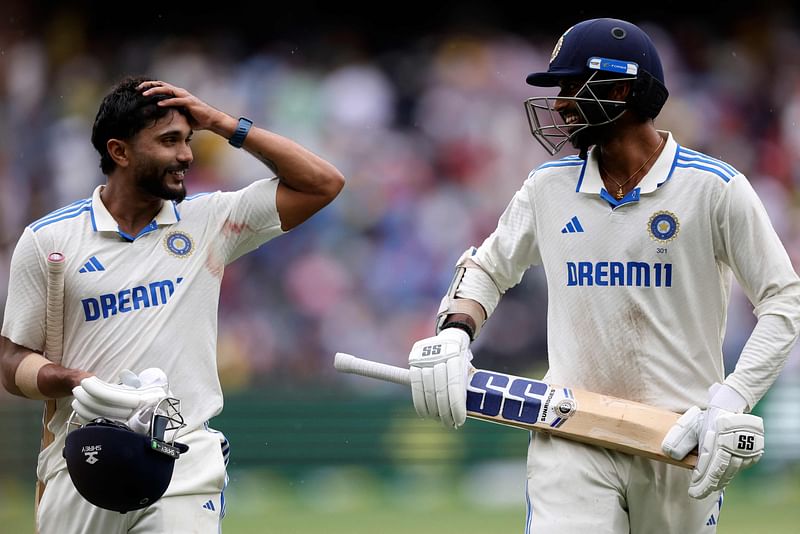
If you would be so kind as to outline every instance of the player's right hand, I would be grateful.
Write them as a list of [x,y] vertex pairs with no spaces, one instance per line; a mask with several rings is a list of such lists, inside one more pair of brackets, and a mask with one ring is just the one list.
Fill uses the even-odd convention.
[[472,355],[469,349],[470,339],[466,332],[457,328],[446,328],[437,335],[417,341],[413,346],[409,355],[409,374],[411,382],[413,403],[419,416],[440,419],[446,427],[457,428],[466,421],[466,398],[469,368]]
[[104,418],[127,423],[144,410],[151,408],[166,397],[171,395],[166,377],[160,369],[152,369],[143,371],[139,376],[125,369],[120,375],[120,384],[113,384],[102,380],[95,376],[86,377],[72,391],[74,398],[72,405],[73,410],[82,418],[89,421],[99,418]]
[[161,95],[168,97],[162,101],[164,106],[183,107],[190,115],[190,124],[194,130],[204,130],[211,129],[226,115],[184,89],[160,80],[149,80],[140,84],[138,88],[145,96]]

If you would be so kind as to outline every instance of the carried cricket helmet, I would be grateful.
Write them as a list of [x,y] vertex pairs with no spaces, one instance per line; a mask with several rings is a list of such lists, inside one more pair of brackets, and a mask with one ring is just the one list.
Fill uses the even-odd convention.
[[[599,18],[584,21],[571,27],[560,37],[553,51],[547,72],[535,72],[526,77],[530,85],[542,87],[555,87],[568,80],[583,82],[574,95],[528,98],[525,105],[532,134],[552,156],[584,129],[613,123],[628,109],[645,119],[653,119],[658,115],[668,97],[661,61],[652,40],[641,28],[629,22],[611,18]],[[581,119],[568,125],[555,107],[557,100],[573,101]],[[625,101],[608,99],[608,94],[615,83],[633,81],[632,87]]]
[[175,460],[188,450],[188,446],[165,438],[167,432],[174,432],[185,426],[180,411],[180,400],[173,398],[164,398],[154,410],[148,434],[137,433],[121,422],[100,418],[85,424],[75,423],[75,413],[70,419],[69,425],[79,427],[68,432],[63,452],[69,475],[77,491],[90,503],[104,509],[125,513],[147,507],[159,500],[169,486],[173,473]]

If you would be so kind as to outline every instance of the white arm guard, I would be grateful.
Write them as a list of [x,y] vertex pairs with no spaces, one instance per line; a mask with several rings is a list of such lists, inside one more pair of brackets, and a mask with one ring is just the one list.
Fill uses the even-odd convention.
[[[461,256],[456,264],[453,278],[446,294],[442,299],[437,314],[436,330],[437,334],[442,330],[447,316],[457,313],[469,315],[473,320],[476,326],[473,338],[477,338],[482,327],[491,312],[486,313],[489,309],[493,310],[500,297],[500,293],[495,283],[472,258],[478,250],[474,247],[470,247]],[[467,270],[477,278],[470,285],[476,295],[468,297],[459,296],[459,290]]]

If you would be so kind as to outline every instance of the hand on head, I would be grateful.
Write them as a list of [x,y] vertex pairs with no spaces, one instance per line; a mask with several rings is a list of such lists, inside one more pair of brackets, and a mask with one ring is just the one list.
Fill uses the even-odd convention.
[[192,94],[187,90],[159,80],[143,81],[137,88],[145,96],[154,96],[161,95],[167,97],[158,102],[158,106],[179,107],[184,108],[190,116],[190,126],[196,130],[211,130],[217,133],[224,133],[217,130],[226,118],[235,123],[233,118],[211,106]]

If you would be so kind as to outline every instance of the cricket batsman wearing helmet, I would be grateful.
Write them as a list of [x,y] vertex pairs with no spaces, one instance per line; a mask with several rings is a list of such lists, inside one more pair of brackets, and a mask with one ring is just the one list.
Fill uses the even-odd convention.
[[[540,534],[695,534],[715,532],[724,488],[740,470],[758,461],[764,450],[763,420],[748,413],[772,386],[798,336],[800,325],[800,280],[760,200],[744,175],[726,162],[681,145],[671,132],[658,130],[653,123],[668,97],[661,61],[651,38],[638,26],[623,20],[603,18],[582,21],[568,29],[557,41],[547,70],[527,76],[530,85],[558,88],[553,96],[528,99],[525,103],[532,134],[552,156],[569,142],[580,154],[551,161],[533,170],[512,198],[495,229],[478,248],[468,249],[457,262],[455,278],[439,309],[436,336],[416,342],[409,355],[413,402],[419,415],[441,419],[448,427],[459,427],[465,421],[465,382],[472,355],[469,347],[507,290],[519,283],[529,266],[543,266],[548,284],[548,373],[542,380],[640,402],[684,414],[663,440],[662,451],[677,460],[699,446],[699,462],[694,470],[533,432],[528,452],[525,532]],[[753,305],[758,320],[731,373],[725,376],[722,349],[732,278],[736,279]]]
[[[185,89],[145,77],[129,77],[117,84],[103,100],[93,125],[92,142],[100,155],[100,167],[108,179],[87,197],[47,215],[25,227],[11,259],[9,291],[2,330],[3,342],[0,364],[3,385],[10,393],[36,399],[57,399],[57,409],[49,427],[56,439],[38,455],[38,479],[46,484],[38,509],[38,527],[40,534],[153,532],[218,534],[223,513],[228,445],[222,434],[209,428],[206,422],[221,412],[223,401],[216,362],[218,300],[225,266],[305,221],[337,197],[345,180],[334,166],[293,141],[212,107]],[[125,428],[157,436],[164,453],[179,455],[167,490],[156,503],[131,511],[131,503],[109,502],[110,509],[92,505],[76,489],[69,475],[77,476],[84,493],[102,502],[103,494],[83,486],[87,482],[80,472],[69,473],[63,453],[73,410],[82,423],[98,422],[70,441],[66,454],[85,454],[87,462],[102,466],[106,453],[81,440],[92,435],[109,436],[109,443],[129,443]],[[194,156],[190,144],[194,131],[208,130],[257,157],[276,177],[258,180],[240,190],[187,196],[185,180]],[[60,366],[44,358],[46,255],[57,250],[66,258],[63,307],[63,359]],[[157,432],[154,409],[166,398],[179,399],[182,418],[172,436]],[[158,497],[158,491],[144,494],[150,501]],[[158,457],[142,457],[145,465]]]

